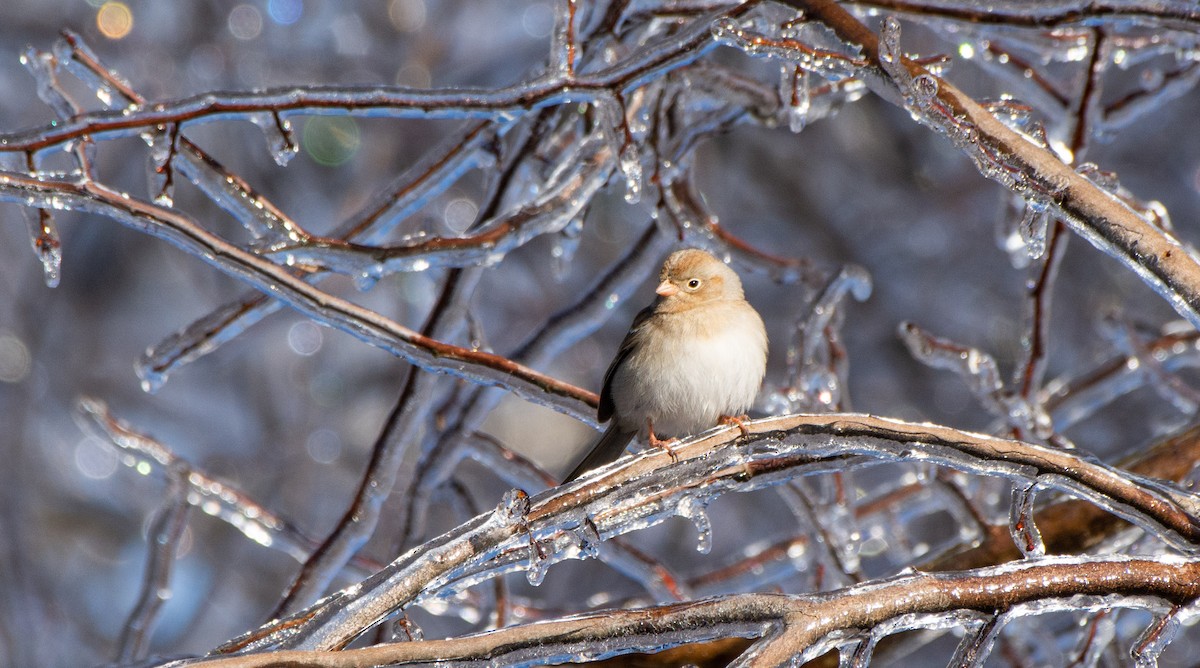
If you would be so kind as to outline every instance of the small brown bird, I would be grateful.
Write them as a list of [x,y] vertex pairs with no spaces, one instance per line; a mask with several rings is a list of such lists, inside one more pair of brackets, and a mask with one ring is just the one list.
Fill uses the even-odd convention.
[[745,299],[740,279],[731,268],[704,250],[686,249],[670,254],[661,270],[656,302],[638,313],[605,375],[598,411],[599,420],[612,422],[581,463],[563,481],[568,482],[590,470],[619,459],[631,439],[641,431],[652,446],[666,446],[660,437],[682,438],[743,414],[754,402],[765,374],[768,342],[762,318]]

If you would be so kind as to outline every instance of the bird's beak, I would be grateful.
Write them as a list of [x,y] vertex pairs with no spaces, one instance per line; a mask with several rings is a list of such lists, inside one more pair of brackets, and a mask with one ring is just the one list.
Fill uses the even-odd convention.
[[671,281],[663,280],[657,287],[655,291],[658,295],[665,297],[669,297],[674,295],[679,292],[679,288],[670,282]]

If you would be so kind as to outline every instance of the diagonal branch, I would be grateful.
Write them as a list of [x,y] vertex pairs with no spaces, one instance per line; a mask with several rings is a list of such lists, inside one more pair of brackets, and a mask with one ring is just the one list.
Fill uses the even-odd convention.
[[[1115,257],[1163,296],[1174,309],[1194,324],[1200,327],[1200,262],[1170,234],[1154,226],[1066,164],[1047,149],[1038,146],[1003,124],[972,98],[907,57],[895,52],[895,62],[885,66],[880,59],[880,38],[834,0],[782,0],[830,28],[844,43],[860,48],[868,64],[862,70],[863,81],[878,95],[919,115],[923,121],[951,137],[975,162],[981,172],[1021,195],[1044,200],[1062,214],[1064,223],[1099,249]],[[922,82],[923,95],[911,89],[918,79]],[[896,80],[896,75],[910,79],[907,85]]]

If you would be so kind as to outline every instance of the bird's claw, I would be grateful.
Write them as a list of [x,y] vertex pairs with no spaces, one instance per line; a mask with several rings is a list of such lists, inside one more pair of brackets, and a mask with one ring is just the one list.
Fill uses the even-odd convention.
[[749,430],[745,423],[745,421],[749,419],[749,415],[743,414],[744,415],[734,416],[722,415],[719,419],[719,424],[724,425],[736,425],[744,438],[749,436]]
[[654,435],[653,430],[649,434],[649,446],[664,450],[668,455],[673,463],[677,463],[679,459],[677,451],[670,445],[678,440],[677,438],[659,439]]

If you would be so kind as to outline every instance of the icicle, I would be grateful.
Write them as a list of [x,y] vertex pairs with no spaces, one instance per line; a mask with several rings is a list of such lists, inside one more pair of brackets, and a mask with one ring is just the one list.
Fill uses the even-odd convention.
[[268,147],[272,157],[277,164],[282,167],[286,166],[299,150],[292,128],[291,123],[276,112],[263,112],[249,115],[249,119],[263,131],[268,143]]
[[627,140],[621,148],[619,160],[619,167],[625,179],[626,185],[625,201],[630,204],[635,204],[640,201],[643,184],[643,175],[640,152],[636,143]]
[[603,540],[599,533],[598,529],[590,518],[586,517],[572,533],[581,559],[593,558],[597,556],[601,544]]
[[156,204],[166,207],[173,207],[173,195],[175,182],[173,161],[176,151],[176,144],[178,137],[178,124],[172,124],[169,129],[160,126],[156,132],[143,134],[150,145],[150,162],[148,170],[149,182],[149,193]]
[[397,632],[393,634],[393,639],[401,641],[418,642],[423,640],[424,636],[422,628],[405,613],[404,613],[396,620],[395,627]]
[[687,496],[680,501],[676,509],[676,514],[691,521],[697,530],[697,551],[703,554],[708,554],[712,547],[712,525],[706,510],[706,503],[695,497]]
[[520,489],[510,489],[503,497],[495,512],[495,517],[500,521],[508,525],[516,525],[519,531],[527,536],[528,541],[529,557],[526,572],[526,577],[531,586],[539,586],[543,581],[549,566],[549,560],[546,553],[530,531],[527,520],[527,516],[531,506],[528,494]]
[[1050,217],[1047,207],[1043,204],[1027,199],[1022,218],[1018,226],[1018,230],[1024,249],[1026,257],[1030,259],[1039,259],[1044,255],[1046,247],[1046,239]]
[[552,267],[555,277],[559,280],[563,280],[569,272],[581,240],[583,225],[583,217],[577,217],[567,224],[560,233],[554,235],[554,241],[551,249]]
[[789,128],[794,134],[802,131],[809,121],[809,113],[812,108],[812,102],[810,80],[811,75],[798,66],[784,66],[785,77],[789,78],[791,82],[791,88],[790,103],[787,109],[787,115],[789,123]]
[[1046,549],[1039,530],[1034,520],[1034,513],[1037,484],[1031,484],[1025,487],[1013,489],[1013,497],[1010,509],[1010,530],[1016,545],[1026,558],[1045,556]]
[[1138,637],[1130,651],[1136,668],[1156,668],[1158,664],[1158,658],[1162,651],[1174,640],[1178,633],[1180,624],[1177,613],[1178,609],[1174,609],[1169,613],[1158,618]]
[[51,288],[57,287],[60,281],[61,275],[62,247],[61,242],[53,216],[49,210],[23,207],[22,212],[28,226],[32,248],[42,265],[45,284]]
[[865,668],[870,665],[877,639],[874,634],[868,633],[862,637],[838,645],[839,668]]
[[901,27],[900,21],[893,16],[886,16],[881,24],[878,45],[878,59],[881,66],[895,82],[901,91],[906,97],[910,97],[912,79],[911,74],[903,63],[903,53],[900,45]]
[[1112,643],[1116,635],[1116,626],[1113,612],[1107,610],[1094,613],[1080,620],[1080,626],[1082,630],[1082,643],[1077,652],[1077,659],[1071,664],[1080,668],[1096,668],[1105,651]]
[[954,655],[947,666],[961,668],[982,668],[987,659],[996,640],[1008,620],[1008,615],[994,615],[988,617],[967,632],[958,646]]

